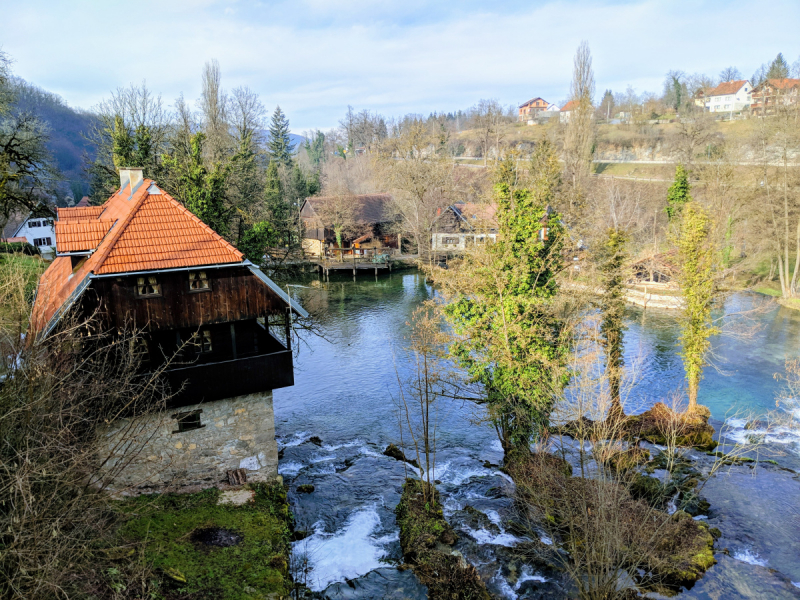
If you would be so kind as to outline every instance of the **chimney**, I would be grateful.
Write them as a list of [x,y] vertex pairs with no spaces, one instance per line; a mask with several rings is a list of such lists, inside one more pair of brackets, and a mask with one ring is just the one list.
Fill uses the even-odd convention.
[[123,189],[130,183],[132,191],[143,179],[143,169],[134,167],[119,168],[120,180],[120,189]]

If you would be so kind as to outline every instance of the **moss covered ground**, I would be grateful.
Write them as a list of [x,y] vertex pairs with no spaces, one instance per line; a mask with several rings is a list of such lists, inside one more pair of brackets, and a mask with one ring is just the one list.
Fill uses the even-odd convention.
[[410,565],[421,582],[428,587],[429,599],[434,600],[442,599],[455,600],[489,600],[490,596],[474,567],[466,563],[461,556],[450,551],[450,547],[457,541],[457,536],[444,518],[438,492],[417,479],[406,479],[400,502],[396,508],[397,521],[400,531],[400,541],[406,563]]
[[[143,560],[161,576],[163,598],[255,599],[288,597],[292,587],[288,566],[291,517],[283,485],[277,484],[254,484],[250,487],[255,493],[253,500],[242,505],[218,504],[220,490],[210,489],[192,494],[143,495],[118,501],[117,506],[124,522],[119,530],[120,544],[135,546]],[[229,532],[237,542],[231,546],[210,545],[202,541],[202,533],[219,529]]]

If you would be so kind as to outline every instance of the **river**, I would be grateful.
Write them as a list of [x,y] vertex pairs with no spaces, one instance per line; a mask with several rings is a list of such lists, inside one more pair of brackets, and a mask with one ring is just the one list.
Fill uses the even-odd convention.
[[[400,352],[412,310],[434,292],[415,270],[375,278],[319,280],[310,276],[294,282],[307,287],[292,289],[306,307],[319,312],[326,339],[305,336],[296,362],[295,387],[274,391],[276,428],[281,456],[279,470],[288,484],[297,528],[310,534],[293,545],[293,570],[321,598],[425,598],[425,591],[410,572],[395,569],[401,558],[394,512],[406,472],[404,464],[381,454],[388,444],[399,442],[396,369],[402,373],[408,368]],[[777,463],[732,467],[708,482],[702,493],[712,503],[708,522],[723,532],[716,546],[718,563],[690,590],[680,593],[680,598],[800,598],[800,480],[794,471],[800,470],[800,436],[788,429],[771,433],[768,447]],[[504,527],[510,506],[508,478],[495,467],[503,457],[493,429],[479,421],[475,406],[457,401],[440,402],[437,473],[446,513],[461,537],[456,547],[477,567],[493,595],[500,598],[556,598],[564,595],[553,575],[516,566],[513,547],[519,540]],[[746,429],[738,411],[764,412],[775,408],[775,396],[781,384],[773,376],[784,371],[784,357],[797,355],[800,336],[800,313],[773,306],[755,317],[760,329],[741,338],[726,330],[714,340],[714,368],[707,367],[698,400],[709,407],[717,425],[728,419],[732,439],[759,432]],[[683,371],[677,351],[677,327],[674,314],[630,308],[627,316],[626,363],[637,365],[637,380],[631,389],[627,405],[641,411],[683,385]],[[741,293],[727,300],[725,310],[732,314],[750,308],[758,299]],[[491,523],[477,523],[462,509],[469,504],[485,513]],[[313,493],[297,493],[298,485],[313,484]]]

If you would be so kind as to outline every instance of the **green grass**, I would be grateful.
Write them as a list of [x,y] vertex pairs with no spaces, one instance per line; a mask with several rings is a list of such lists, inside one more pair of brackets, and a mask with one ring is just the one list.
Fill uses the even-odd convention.
[[781,297],[781,291],[770,287],[761,286],[756,288],[752,291],[766,295],[776,297]]
[[[136,543],[142,547],[145,561],[162,574],[165,588],[180,596],[194,594],[193,598],[250,599],[289,595],[292,586],[288,571],[290,515],[285,492],[280,484],[256,484],[251,487],[256,491],[255,502],[240,506],[217,504],[220,492],[214,488],[193,494],[144,495],[119,501],[116,505],[125,520],[119,531],[120,544]],[[244,538],[238,545],[227,547],[206,546],[192,541],[192,532],[209,527],[219,527],[234,531]]]

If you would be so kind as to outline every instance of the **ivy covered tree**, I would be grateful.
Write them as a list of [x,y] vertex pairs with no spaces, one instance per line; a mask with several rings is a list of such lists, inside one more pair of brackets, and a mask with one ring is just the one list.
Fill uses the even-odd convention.
[[272,116],[269,128],[269,140],[267,146],[267,150],[271,160],[287,166],[292,162],[292,146],[289,131],[289,121],[278,105]]
[[556,274],[562,268],[563,228],[558,214],[548,209],[554,202],[560,167],[552,146],[544,141],[537,146],[527,187],[519,188],[513,156],[507,157],[500,166],[494,192],[497,203],[498,233],[497,242],[467,255],[459,267],[438,273],[437,280],[448,302],[443,310],[458,336],[449,353],[468,373],[472,382],[482,384],[489,416],[499,436],[507,461],[529,452],[529,444],[548,427],[551,408],[568,381],[565,365],[570,346],[565,323],[554,310],[557,289]]
[[685,306],[682,314],[680,341],[688,392],[689,404],[687,412],[691,414],[698,411],[697,396],[699,387],[711,342],[710,337],[719,331],[712,321],[712,311],[716,295],[713,258],[714,253],[711,241],[711,221],[705,210],[695,202],[689,202],[683,208],[680,229],[674,240],[678,251],[680,266],[679,281]]
[[256,264],[261,265],[263,262],[266,250],[270,247],[276,246],[278,242],[278,238],[274,227],[267,221],[259,221],[242,233],[238,246],[239,250],[244,253],[247,258]]
[[600,251],[600,270],[602,277],[603,293],[600,302],[601,320],[600,329],[601,339],[606,357],[606,371],[611,401],[609,417],[619,417],[623,415],[620,393],[622,370],[624,363],[623,345],[625,325],[624,321],[625,299],[625,274],[624,269],[628,258],[626,249],[628,238],[624,231],[617,228],[610,228]]
[[681,212],[683,206],[692,200],[690,193],[691,188],[688,179],[688,173],[683,165],[679,164],[676,168],[675,178],[667,193],[667,205],[665,209],[670,220]]
[[304,147],[309,158],[311,165],[317,169],[321,168],[321,164],[325,159],[325,134],[317,130],[311,134],[310,138],[306,140]]
[[200,131],[191,137],[189,154],[186,161],[182,161],[168,155],[163,156],[164,167],[173,170],[180,187],[178,198],[189,210],[223,237],[228,236],[229,218],[225,200],[227,168],[216,164],[210,171],[203,163],[203,145],[206,135]]

